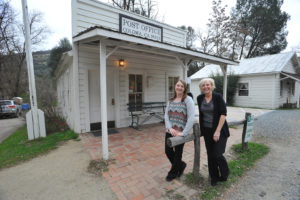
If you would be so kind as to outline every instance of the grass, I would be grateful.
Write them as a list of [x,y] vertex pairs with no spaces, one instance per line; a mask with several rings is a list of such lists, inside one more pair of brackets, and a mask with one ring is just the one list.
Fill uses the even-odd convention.
[[[257,160],[261,158],[269,152],[269,148],[266,146],[262,144],[252,143],[248,143],[248,150],[242,150],[242,145],[240,144],[234,145],[233,148],[234,151],[237,155],[237,159],[229,161],[228,163],[230,171],[230,174],[227,181],[225,182],[221,182],[215,187],[213,187],[205,183],[204,178],[200,176],[200,183],[203,187],[202,188],[203,192],[201,193],[200,198],[204,200],[211,200],[216,198],[217,197],[234,183],[247,171],[254,165]],[[186,184],[194,184],[193,178],[192,174],[187,174],[186,177]]]
[[27,131],[26,126],[19,129],[13,134],[3,141],[0,145],[0,169],[11,166],[30,159],[56,148],[60,142],[72,139],[76,139],[78,136],[77,134],[70,130],[62,132],[58,132],[50,135],[45,138],[40,138],[35,140],[29,141],[27,135]]

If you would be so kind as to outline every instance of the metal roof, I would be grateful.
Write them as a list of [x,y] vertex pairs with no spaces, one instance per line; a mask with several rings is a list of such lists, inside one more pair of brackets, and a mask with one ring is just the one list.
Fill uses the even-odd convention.
[[[262,56],[253,58],[245,59],[241,60],[239,65],[228,65],[228,71],[227,69],[228,74],[232,73],[240,75],[252,74],[273,73],[277,73],[281,72],[286,65],[292,58],[295,54],[295,52],[284,52],[286,53],[282,53],[271,55]],[[203,78],[208,77],[212,74],[217,74],[215,73],[223,74],[219,65],[213,65],[215,64],[212,65],[207,65],[203,68],[197,72],[193,74],[190,78],[193,80],[194,79],[199,79]]]

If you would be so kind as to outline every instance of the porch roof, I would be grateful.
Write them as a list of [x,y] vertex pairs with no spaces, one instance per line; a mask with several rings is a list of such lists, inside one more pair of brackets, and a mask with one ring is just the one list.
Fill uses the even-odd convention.
[[135,50],[147,52],[154,54],[156,54],[174,57],[183,60],[187,63],[192,61],[196,61],[216,64],[221,65],[237,65],[238,62],[228,59],[212,55],[198,51],[185,48],[162,42],[154,41],[146,38],[142,38],[124,33],[121,33],[117,31],[100,26],[94,26],[83,31],[73,37],[73,42],[80,42],[93,44],[97,44],[101,40],[105,40],[108,46],[117,46],[122,48]]

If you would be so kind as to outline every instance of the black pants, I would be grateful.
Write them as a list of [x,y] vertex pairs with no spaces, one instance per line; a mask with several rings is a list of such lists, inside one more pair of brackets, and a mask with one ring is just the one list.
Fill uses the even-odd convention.
[[173,148],[168,147],[167,144],[167,139],[171,137],[173,137],[170,133],[166,133],[165,140],[165,152],[169,160],[172,165],[171,169],[168,174],[169,177],[172,178],[178,177],[177,176],[182,169],[185,163],[182,160],[182,156],[184,144],[178,145]]
[[221,179],[226,180],[229,174],[229,170],[227,162],[223,154],[225,151],[227,139],[227,137],[222,134],[221,134],[218,142],[213,141],[213,135],[214,133],[211,128],[205,128],[204,126],[204,138],[207,152],[208,160],[208,168],[210,177],[212,182],[215,182]]

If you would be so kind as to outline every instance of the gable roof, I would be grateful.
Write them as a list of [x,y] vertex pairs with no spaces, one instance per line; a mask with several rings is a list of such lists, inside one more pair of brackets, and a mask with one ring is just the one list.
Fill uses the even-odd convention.
[[[278,73],[282,71],[283,69],[292,58],[292,57],[296,55],[295,52],[284,52],[286,53],[282,53],[271,55],[262,56],[253,58],[245,59],[241,60],[239,65],[228,65],[227,75],[228,74],[232,73],[240,75],[252,74],[273,73]],[[223,74],[219,65],[206,65],[206,66],[197,72],[193,74],[190,78],[193,80],[194,79],[199,79],[211,76],[213,74],[218,74],[216,73]]]

